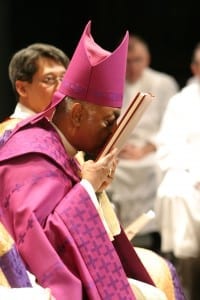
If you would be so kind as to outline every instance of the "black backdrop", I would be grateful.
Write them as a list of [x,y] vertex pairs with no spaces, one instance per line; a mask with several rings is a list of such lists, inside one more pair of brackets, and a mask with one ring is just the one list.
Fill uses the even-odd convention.
[[126,30],[137,33],[145,38],[150,47],[152,55],[152,67],[158,70],[164,71],[174,76],[182,87],[189,76],[191,76],[189,67],[192,50],[198,41],[200,41],[200,25],[198,7],[194,1],[186,2],[176,0],[172,1],[144,0],[137,1],[129,0],[117,0],[69,1],[59,0],[55,1],[51,0],[47,1],[38,0],[32,1],[18,0],[0,0],[0,101],[0,119],[6,117],[12,110],[15,104],[14,98],[8,78],[7,72],[7,68],[10,57],[14,52],[27,45],[34,42],[47,42],[59,47],[67,53],[70,58],[88,20],[92,20],[92,33],[96,41],[102,46],[111,51],[116,47]]

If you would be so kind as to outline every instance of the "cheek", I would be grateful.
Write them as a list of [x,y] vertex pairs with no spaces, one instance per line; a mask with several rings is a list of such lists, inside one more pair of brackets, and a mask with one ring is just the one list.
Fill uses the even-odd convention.
[[96,146],[97,147],[102,147],[106,142],[111,133],[110,132],[108,129],[104,128],[100,130],[101,129],[99,129],[94,132],[93,130],[92,135],[93,142]]
[[53,88],[49,89],[43,90],[40,91],[41,97],[45,103],[49,104],[52,99],[53,95],[55,91],[55,89],[51,89]]
[[98,145],[102,143],[103,136],[106,135],[101,131],[103,130],[101,130],[93,124],[93,125],[88,127],[87,130],[88,133],[86,139],[87,137],[87,140],[90,145],[94,145],[94,146]]
[[[92,121],[88,120],[87,125],[85,124],[87,127],[86,131],[84,132],[88,132],[87,139],[87,140],[90,145],[94,145],[94,147],[100,147],[104,144],[111,132],[111,128],[102,127],[101,120],[100,121],[97,119],[93,119]],[[84,128],[86,128],[85,126]]]
[[52,87],[47,89],[46,89],[40,92],[44,93],[42,94],[47,96],[45,97],[47,98],[51,98],[56,90],[56,89]]
[[93,125],[93,126],[89,128],[88,126],[87,131],[85,127],[84,137],[83,134],[79,140],[80,141],[81,141],[82,148],[83,148],[85,152],[87,152],[91,154],[93,153],[96,157],[96,153],[98,153],[102,148],[106,142],[107,139],[109,134],[108,130],[106,128],[102,129],[102,128],[100,129]]

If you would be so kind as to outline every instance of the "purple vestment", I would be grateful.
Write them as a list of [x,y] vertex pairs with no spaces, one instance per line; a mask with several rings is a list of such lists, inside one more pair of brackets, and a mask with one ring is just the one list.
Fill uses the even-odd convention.
[[88,194],[79,182],[77,163],[66,152],[56,131],[45,118],[32,125],[27,125],[16,131],[0,149],[0,174],[1,178],[0,211],[0,218],[13,237],[21,255],[27,267],[36,277],[39,283],[45,287],[50,287],[57,300],[78,299],[116,299],[135,299],[127,280],[127,275],[140,280],[154,284],[132,248],[131,250],[137,261],[132,261],[135,270],[130,271],[123,253],[118,252],[118,246],[114,246],[110,241],[99,216]]

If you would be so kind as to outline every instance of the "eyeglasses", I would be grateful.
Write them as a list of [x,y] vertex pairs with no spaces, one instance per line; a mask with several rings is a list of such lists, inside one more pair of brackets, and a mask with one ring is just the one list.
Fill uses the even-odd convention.
[[49,75],[45,77],[40,81],[48,86],[50,86],[55,85],[59,83],[63,80],[64,76],[64,73],[63,75],[57,76]]

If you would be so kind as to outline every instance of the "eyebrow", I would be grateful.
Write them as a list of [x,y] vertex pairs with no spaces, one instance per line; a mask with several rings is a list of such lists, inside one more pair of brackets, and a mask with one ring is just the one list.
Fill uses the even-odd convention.
[[[54,71],[50,71],[46,73],[44,73],[44,77],[45,76],[51,75],[56,76],[56,75],[57,73],[58,72],[55,73]],[[59,74],[57,76],[62,75],[66,74],[65,73],[64,69],[63,71],[59,72]]]

